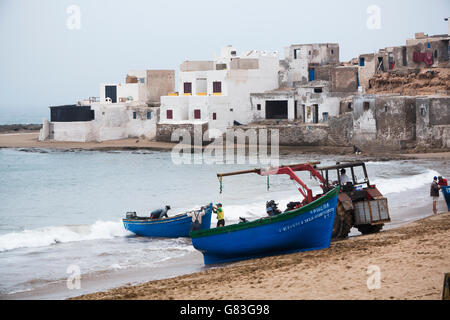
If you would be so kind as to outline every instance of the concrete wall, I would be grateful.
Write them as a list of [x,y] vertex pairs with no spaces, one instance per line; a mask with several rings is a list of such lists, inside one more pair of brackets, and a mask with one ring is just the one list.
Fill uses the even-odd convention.
[[92,120],[88,122],[51,122],[49,127],[50,133],[49,138],[56,141],[84,142],[96,141],[97,133],[97,129],[94,124]]
[[258,59],[249,59],[237,58],[230,61],[230,69],[234,70],[241,69],[258,69],[259,67],[259,63]]
[[398,150],[418,146],[422,148],[448,148],[450,144],[450,98],[434,96],[426,97],[418,97],[379,95],[364,95],[353,97],[353,108],[351,112],[353,125],[352,144],[367,148],[374,147]]
[[423,148],[450,148],[450,97],[418,97],[416,100],[416,125],[417,145]]
[[358,67],[336,67],[331,70],[332,78],[332,85],[331,92],[347,92],[352,93],[358,90],[357,80],[358,74]]
[[170,93],[175,91],[175,70],[147,70],[146,73],[147,97],[147,103],[151,104],[155,104],[159,106],[161,96],[166,96]]
[[214,61],[184,61],[180,66],[180,71],[183,72],[202,71],[206,71],[215,70],[215,66]]
[[[49,138],[58,141],[71,141],[82,142],[95,141],[99,142],[103,141],[123,139],[131,137],[144,137],[152,141],[156,136],[156,124],[159,117],[158,108],[151,108],[144,104],[140,104],[136,103],[118,103],[114,104],[102,103],[93,103],[91,107],[95,115],[95,119],[91,121],[79,122],[51,122],[49,125]],[[150,112],[150,119],[147,119],[147,112]],[[136,113],[136,119],[134,119],[134,113]]]
[[360,54],[359,59],[363,58],[364,60],[364,66],[360,66],[360,61],[358,61],[359,65],[358,70],[360,86],[362,86],[366,88],[364,89],[369,89],[369,81],[375,74],[377,69],[376,69],[378,65],[377,62],[378,62],[377,57],[375,54],[367,54],[365,55],[361,55]]

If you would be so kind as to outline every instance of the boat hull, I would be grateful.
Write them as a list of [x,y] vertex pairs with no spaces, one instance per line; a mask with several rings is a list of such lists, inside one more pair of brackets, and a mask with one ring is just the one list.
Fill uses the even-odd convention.
[[[145,219],[123,219],[125,229],[131,231],[137,235],[146,237],[169,238],[189,237],[192,220],[192,218],[186,214],[183,214],[172,217],[155,220]],[[211,225],[212,205],[211,203],[205,210],[206,210],[205,214],[202,219],[202,230],[209,229]]]
[[450,210],[450,186],[443,186],[441,187],[442,193],[447,204],[448,210],[449,212]]
[[205,265],[229,262],[278,254],[302,251],[317,250],[329,247],[336,208],[339,188],[335,188],[327,194],[302,208],[270,218],[265,218],[252,222],[191,233],[192,241],[195,248],[203,253]]

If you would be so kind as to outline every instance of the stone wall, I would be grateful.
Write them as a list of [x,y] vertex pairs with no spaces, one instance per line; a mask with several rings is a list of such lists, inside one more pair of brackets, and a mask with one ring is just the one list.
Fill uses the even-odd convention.
[[164,142],[182,142],[181,136],[177,141],[172,141],[172,134],[177,130],[183,130],[185,133],[190,135],[191,139],[191,144],[195,144],[194,137],[197,136],[199,140],[202,137],[204,137],[204,133],[208,131],[208,122],[205,122],[196,124],[190,123],[180,123],[176,124],[160,123],[157,124],[156,135],[156,140]]
[[279,134],[279,146],[328,146],[328,132],[329,128],[328,125],[320,124],[283,124],[281,125],[253,125],[255,126],[249,125],[234,128],[237,130],[242,130],[249,136],[254,132],[258,137],[261,129],[267,130],[268,144],[270,144],[271,131],[278,130]]

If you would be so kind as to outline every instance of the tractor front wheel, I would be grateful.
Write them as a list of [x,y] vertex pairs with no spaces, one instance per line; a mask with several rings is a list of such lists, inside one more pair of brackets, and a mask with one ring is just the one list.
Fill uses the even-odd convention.
[[343,205],[338,201],[333,227],[332,236],[332,240],[346,239],[353,225],[353,216],[351,211],[345,211]]

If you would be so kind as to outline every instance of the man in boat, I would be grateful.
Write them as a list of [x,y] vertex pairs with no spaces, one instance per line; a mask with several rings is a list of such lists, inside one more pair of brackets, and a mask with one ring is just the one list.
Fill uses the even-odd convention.
[[220,203],[216,205],[218,206],[216,207],[213,206],[213,211],[216,215],[217,213],[217,220],[218,220],[217,224],[217,228],[219,227],[223,227],[225,226],[224,213],[221,202]]
[[344,186],[349,182],[352,182],[348,176],[346,175],[346,171],[345,169],[341,169],[340,174],[341,172],[340,179],[340,184]]
[[272,200],[266,203],[266,211],[269,216],[275,216],[279,214],[281,214],[281,212],[278,208],[278,204],[273,200]]
[[168,205],[166,205],[165,208],[161,208],[151,212],[151,216],[150,217],[152,220],[157,219],[161,219],[164,217],[168,218],[167,212],[172,208]]
[[437,214],[437,209],[436,205],[439,198],[439,191],[441,188],[441,187],[438,183],[438,177],[434,177],[433,181],[430,188],[430,196],[432,197],[433,205],[433,213],[436,214]]
[[200,230],[202,226],[202,218],[206,213],[203,206],[199,211],[193,211],[186,214],[191,217],[192,217],[192,221],[190,230],[191,232],[193,231]]

